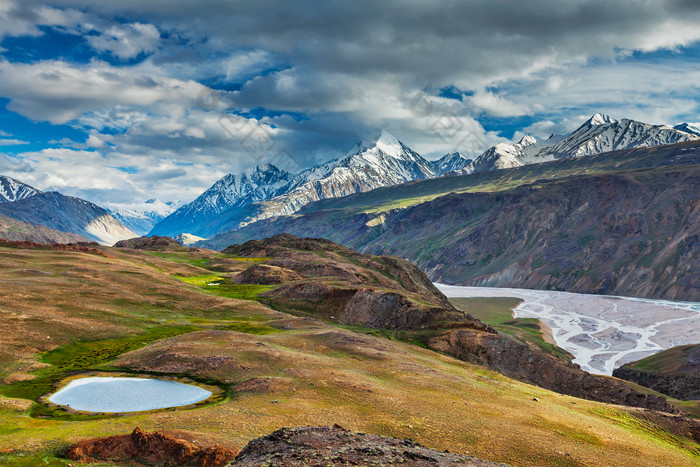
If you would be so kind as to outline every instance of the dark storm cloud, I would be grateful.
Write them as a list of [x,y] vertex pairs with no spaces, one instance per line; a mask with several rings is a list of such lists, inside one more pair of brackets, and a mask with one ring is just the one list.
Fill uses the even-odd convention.
[[[611,56],[618,50],[652,50],[658,47],[672,47],[698,39],[700,33],[695,25],[700,23],[700,6],[695,0],[646,0],[492,1],[341,1],[289,0],[255,2],[209,0],[197,1],[139,1],[103,2],[60,0],[51,4],[74,7],[101,14],[118,14],[134,20],[155,22],[161,29],[171,29],[193,38],[208,38],[207,47],[220,50],[232,47],[262,48],[287,56],[293,65],[310,65],[326,71],[361,75],[367,73],[408,73],[425,81],[447,84],[455,80],[483,83],[525,72],[532,67],[594,56]],[[25,2],[23,9],[42,2]]]

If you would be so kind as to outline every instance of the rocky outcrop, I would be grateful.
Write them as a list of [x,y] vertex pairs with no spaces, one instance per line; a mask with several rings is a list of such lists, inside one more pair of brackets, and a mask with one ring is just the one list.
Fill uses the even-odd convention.
[[609,377],[589,374],[575,365],[556,358],[544,352],[500,335],[484,333],[466,329],[458,329],[441,334],[429,340],[428,347],[432,349],[467,362],[486,366],[512,378],[528,382],[559,393],[596,401],[650,409],[673,413],[678,411],[662,397],[646,394],[633,389],[623,382]]
[[398,439],[360,433],[353,433],[337,425],[333,427],[316,427],[284,428],[264,437],[251,441],[241,452],[231,466],[238,467],[257,467],[265,465],[279,467],[368,465],[408,465],[418,467],[436,467],[457,465],[464,466],[493,466],[500,465],[467,456],[438,451],[424,447],[407,439]]
[[654,374],[632,369],[622,367],[614,370],[612,375],[618,378],[630,381],[653,390],[680,400],[700,400],[700,374],[660,375]]
[[133,238],[125,240],[122,240],[114,244],[114,248],[125,248],[151,251],[174,250],[182,250],[186,248],[181,245],[175,240],[169,237],[161,236],[143,236],[141,237]]
[[204,448],[192,443],[158,432],[146,433],[137,427],[131,434],[114,436],[83,441],[69,448],[65,455],[69,459],[81,462],[126,462],[152,466],[186,466],[209,467],[222,467],[227,465],[236,457],[234,452],[217,445]]
[[320,238],[301,238],[284,233],[260,240],[251,240],[239,245],[232,245],[224,249],[222,253],[243,257],[268,258],[265,264],[293,270],[305,278],[326,279],[331,278],[360,286],[371,284],[381,287],[418,294],[426,301],[452,308],[447,299],[433,284],[423,271],[411,263],[403,259],[389,256],[377,256],[362,254],[328,240]]
[[233,451],[217,445],[204,448],[159,432],[145,433],[137,427],[130,435],[120,435],[83,441],[69,448],[64,456],[71,460],[87,463],[106,461],[150,466],[251,467],[267,466],[272,467],[328,467],[355,465],[390,465],[399,464],[420,467],[445,467],[455,465],[481,467],[504,465],[492,463],[464,455],[459,455],[427,448],[407,439],[398,439],[361,433],[354,433],[336,425],[332,427],[313,427],[283,428],[263,437],[250,441],[236,457]]
[[264,294],[265,297],[272,299],[272,303],[283,310],[304,309],[312,308],[315,316],[349,325],[360,326],[376,329],[399,330],[410,330],[414,331],[447,327],[463,327],[492,333],[496,332],[493,328],[467,314],[452,308],[423,306],[407,298],[399,293],[362,288],[358,289],[335,287],[319,284],[305,282],[285,285]]

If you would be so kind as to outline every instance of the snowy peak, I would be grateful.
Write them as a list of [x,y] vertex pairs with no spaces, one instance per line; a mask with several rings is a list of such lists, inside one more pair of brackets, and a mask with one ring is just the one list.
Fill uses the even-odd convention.
[[42,192],[34,188],[15,179],[5,176],[0,176],[0,203],[13,202],[21,200],[35,195]]
[[534,136],[530,135],[527,135],[522,138],[521,139],[518,144],[523,147],[532,145],[537,144],[537,140]]
[[445,155],[439,159],[433,162],[433,167],[435,172],[438,177],[451,172],[458,172],[472,162],[472,159],[468,159],[458,152],[454,152]]
[[271,164],[267,164],[249,169],[239,174],[229,174],[223,177],[197,199],[183,208],[197,208],[199,204],[207,205],[209,210],[219,213],[239,204],[243,201],[252,202],[267,199],[272,196],[291,179],[291,174],[282,170]]
[[175,211],[178,202],[176,201],[166,203],[156,198],[152,198],[138,205],[127,208],[111,208],[107,211],[129,229],[140,236],[146,235],[156,224]]
[[629,119],[614,120],[606,116],[596,119],[597,114],[591,120],[606,121],[595,125],[584,124],[562,140],[537,154],[540,161],[585,156],[621,149],[637,147],[648,147],[700,139],[697,135],[690,134],[664,125],[653,125]]
[[406,152],[403,144],[392,134],[384,130],[382,130],[374,145],[374,148],[388,156],[400,158],[404,156]]
[[700,136],[700,124],[682,123],[681,124],[675,125],[673,128],[677,130],[681,131],[698,136]]
[[594,115],[572,133],[564,136],[553,136],[546,140],[538,141],[533,136],[526,136],[518,143],[500,143],[490,148],[462,170],[463,174],[517,167],[528,164],[560,159],[586,156],[620,149],[655,146],[700,139],[700,132],[694,134],[692,125],[683,124],[672,127],[661,125],[653,125],[629,119],[616,120],[606,115],[598,113]]
[[216,218],[226,212],[240,210],[253,203],[271,198],[292,179],[292,174],[282,170],[271,164],[257,166],[238,174],[227,174],[219,180],[192,202],[181,207],[154,226],[148,234],[153,235],[161,235],[174,237],[182,233],[186,233],[202,237],[209,237],[216,231],[212,224],[216,222]]
[[277,190],[274,196],[262,199],[243,209],[222,213],[219,218],[210,222],[208,231],[188,231],[197,235],[209,237],[227,230],[235,229],[261,219],[293,214],[309,203],[324,199],[340,197],[406,182],[436,177],[434,164],[425,159],[388,132],[384,131],[369,144],[359,144],[342,157],[303,171],[293,177],[284,185]]
[[593,126],[609,124],[615,123],[618,121],[605,114],[600,113],[596,113],[581,126]]

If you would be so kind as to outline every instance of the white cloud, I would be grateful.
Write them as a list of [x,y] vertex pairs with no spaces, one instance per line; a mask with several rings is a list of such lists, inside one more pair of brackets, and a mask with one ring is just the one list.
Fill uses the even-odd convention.
[[0,139],[0,146],[20,145],[24,145],[29,144],[28,142],[16,139]]
[[0,61],[0,95],[11,97],[9,109],[37,121],[49,121],[56,124],[69,122],[88,112],[121,105],[134,105],[147,106],[162,101],[194,103],[197,95],[204,87],[196,82],[179,80],[150,74],[144,74],[133,68],[111,66],[103,62],[95,61],[86,65],[74,65],[61,61],[45,61],[29,64]]
[[465,97],[465,101],[470,105],[484,111],[490,115],[501,117],[514,117],[526,115],[532,112],[528,106],[516,104],[503,97],[487,91],[477,91],[473,96]]
[[101,35],[89,35],[85,38],[91,46],[96,50],[100,52],[107,51],[122,59],[127,59],[135,57],[143,53],[149,53],[155,51],[160,43],[160,34],[157,28],[151,24],[135,23],[129,24],[112,26],[103,31]]

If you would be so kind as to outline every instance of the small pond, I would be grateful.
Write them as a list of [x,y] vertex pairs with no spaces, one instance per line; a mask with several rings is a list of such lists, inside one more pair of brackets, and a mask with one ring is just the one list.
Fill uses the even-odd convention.
[[134,412],[184,406],[197,403],[205,400],[211,396],[212,392],[195,386],[166,380],[131,377],[87,377],[74,380],[50,396],[47,401],[79,411],[110,413]]

